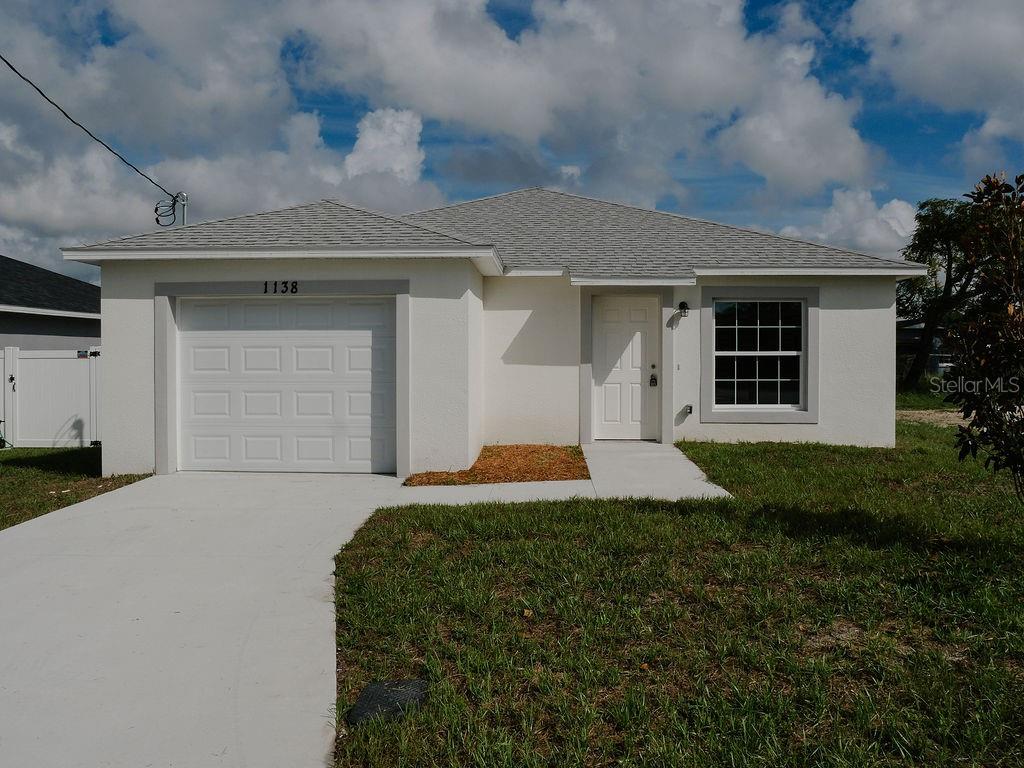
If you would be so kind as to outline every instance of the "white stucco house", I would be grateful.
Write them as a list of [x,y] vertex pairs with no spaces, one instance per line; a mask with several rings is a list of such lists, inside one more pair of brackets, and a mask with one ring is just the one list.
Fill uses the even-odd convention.
[[398,217],[326,200],[279,210],[165,230],[62,251],[65,257],[102,266],[104,473],[193,470],[411,472],[467,468],[484,445],[494,443],[583,443],[603,439],[674,441],[680,439],[806,441],[877,446],[894,444],[895,282],[924,272],[921,266],[545,189],[528,189]]

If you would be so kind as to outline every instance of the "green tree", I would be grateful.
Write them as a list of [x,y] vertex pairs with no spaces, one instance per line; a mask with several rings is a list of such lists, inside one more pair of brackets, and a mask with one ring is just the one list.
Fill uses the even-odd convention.
[[927,265],[927,276],[899,282],[897,292],[898,310],[901,317],[921,320],[923,328],[913,360],[904,377],[903,386],[910,390],[919,383],[926,370],[935,340],[941,329],[954,325],[977,294],[977,268],[964,253],[964,243],[969,236],[975,211],[970,203],[951,199],[930,199],[919,203],[915,218],[917,226],[911,242],[903,251],[905,259]]
[[1010,473],[1018,496],[1024,501],[1024,177],[1023,173],[1011,184],[1002,176],[986,176],[969,195],[974,223],[964,244],[965,260],[977,273],[977,298],[967,317],[953,332],[953,364],[950,374],[954,386],[950,399],[960,406],[967,423],[959,429],[957,441],[961,457],[984,455],[986,466],[996,472],[1005,470]]

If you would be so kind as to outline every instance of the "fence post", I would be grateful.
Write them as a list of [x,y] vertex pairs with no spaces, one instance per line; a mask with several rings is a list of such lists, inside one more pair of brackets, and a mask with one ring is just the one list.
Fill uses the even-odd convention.
[[90,433],[88,439],[90,443],[101,441],[100,412],[100,364],[101,346],[89,347],[89,380],[90,390],[89,394],[90,408]]
[[3,431],[8,441],[15,446],[18,446],[17,413],[17,393],[20,347],[4,347],[3,391],[5,422]]

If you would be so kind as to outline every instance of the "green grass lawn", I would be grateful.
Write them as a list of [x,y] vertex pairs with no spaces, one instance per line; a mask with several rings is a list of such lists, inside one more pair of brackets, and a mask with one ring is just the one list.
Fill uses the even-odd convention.
[[777,444],[684,444],[685,452],[737,498],[718,502],[595,501],[385,509],[373,517],[337,557],[339,715],[343,715],[363,685],[374,679],[425,677],[431,686],[428,703],[401,722],[364,724],[338,737],[337,765],[414,766],[810,766],[1021,765],[1024,753],[1024,514],[1003,478],[994,478],[974,463],[958,464],[952,446],[953,430],[922,424],[899,424],[896,450]]
[[101,476],[100,447],[91,448],[45,449],[19,448],[0,451],[0,530],[141,479],[145,475],[125,475],[105,478]]
[[953,411],[958,410],[956,405],[946,402],[943,395],[939,395],[927,390],[909,390],[896,392],[896,410],[934,410]]

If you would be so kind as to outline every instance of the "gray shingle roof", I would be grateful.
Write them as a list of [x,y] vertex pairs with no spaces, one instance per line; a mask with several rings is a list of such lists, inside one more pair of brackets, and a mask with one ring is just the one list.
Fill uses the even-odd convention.
[[98,286],[44,269],[28,263],[0,255],[0,305],[73,312],[100,313],[100,290]]
[[870,270],[909,266],[902,262],[692,218],[540,188],[530,188],[407,215],[404,219],[419,224],[447,228],[479,241],[493,243],[507,269],[567,269],[576,278],[671,278],[692,276],[695,269],[817,268]]
[[323,200],[278,210],[170,228],[65,250],[69,251],[158,249],[163,250],[200,250],[297,248],[359,250],[463,249],[479,245],[451,233],[439,231],[429,225],[407,221],[336,201]]

